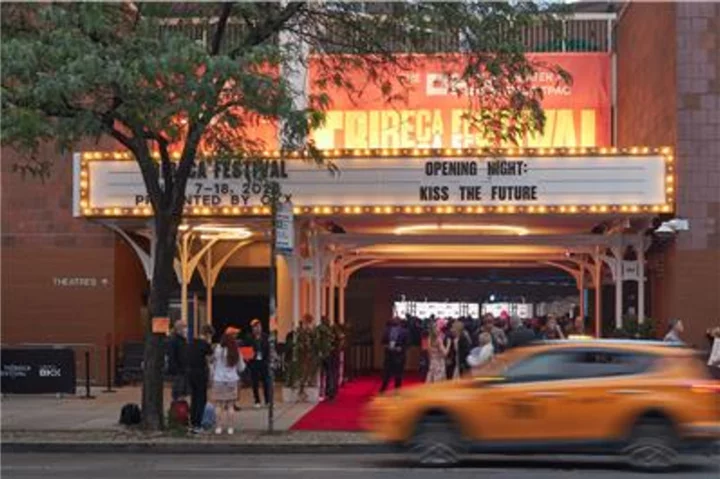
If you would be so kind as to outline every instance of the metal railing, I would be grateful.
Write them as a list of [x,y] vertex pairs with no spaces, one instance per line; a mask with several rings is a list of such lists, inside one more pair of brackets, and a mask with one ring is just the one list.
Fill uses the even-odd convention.
[[373,372],[374,368],[374,345],[372,342],[351,344],[347,349],[345,353],[345,374],[350,380],[360,376]]
[[[540,24],[529,26],[521,33],[521,39],[526,51],[547,53],[556,52],[611,52],[613,48],[613,29],[616,19],[616,13],[576,13],[559,19],[560,27]],[[216,18],[183,18],[163,20],[160,32],[182,33],[199,42],[207,44],[215,26]],[[457,52],[462,50],[462,37],[456,32],[431,32],[422,46],[413,50],[414,53],[438,53]],[[245,25],[238,21],[230,21],[226,28],[226,39],[223,45],[223,50],[228,51],[240,44],[245,34]],[[329,53],[344,53],[347,47],[339,47],[353,43],[347,32],[339,29],[330,33],[329,41],[324,50]],[[398,30],[391,38],[390,43],[386,48],[390,51],[408,53],[409,49],[406,40],[406,33],[398,25]],[[277,42],[277,37],[273,37],[270,42]],[[333,43],[333,38],[338,38],[337,44]]]

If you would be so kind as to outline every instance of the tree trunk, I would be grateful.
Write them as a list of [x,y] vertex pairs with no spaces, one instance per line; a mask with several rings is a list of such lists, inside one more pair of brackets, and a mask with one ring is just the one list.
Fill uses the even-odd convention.
[[157,317],[168,317],[169,309],[169,302],[175,283],[174,274],[174,260],[176,253],[176,237],[179,223],[169,211],[160,211],[155,213],[155,233],[157,240],[155,244],[155,257],[150,296],[148,322],[145,326],[144,358],[142,402],[142,415],[144,428],[150,430],[159,430],[163,428],[164,409],[163,404],[164,335],[152,333],[152,318]]

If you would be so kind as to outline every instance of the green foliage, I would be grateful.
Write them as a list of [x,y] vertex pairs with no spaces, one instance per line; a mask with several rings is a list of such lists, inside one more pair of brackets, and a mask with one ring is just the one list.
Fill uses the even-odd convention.
[[302,393],[305,388],[315,384],[316,378],[321,366],[322,358],[316,349],[319,334],[318,327],[303,326],[293,330],[293,340],[291,346],[293,348],[291,361],[287,365],[285,379],[285,386],[290,388],[297,389]]
[[336,343],[335,332],[332,325],[320,322],[322,323],[315,328],[314,343],[313,349],[320,361],[322,361],[329,357],[336,347]]
[[657,322],[651,318],[645,318],[642,324],[639,323],[636,315],[627,315],[623,317],[623,328],[617,329],[612,325],[608,325],[603,336],[608,337],[630,339],[644,339],[651,340],[658,339]]
[[347,327],[339,324],[321,324],[314,326],[305,325],[294,330],[291,342],[285,346],[291,348],[292,353],[290,361],[286,364],[285,379],[285,386],[303,391],[305,387],[314,385],[317,375],[324,360],[328,358],[330,354],[343,348],[345,339],[348,333]]
[[[261,121],[282,121],[287,146],[308,148],[310,158],[322,162],[322,155],[308,141],[308,132],[322,124],[330,100],[324,90],[331,85],[344,89],[350,97],[360,100],[368,83],[376,84],[388,101],[402,101],[408,86],[408,73],[413,67],[413,57],[396,54],[404,52],[441,52],[431,48],[442,39],[463,38],[465,57],[446,56],[447,68],[461,72],[454,89],[470,92],[467,116],[489,144],[515,142],[523,135],[543,128],[542,91],[531,86],[529,80],[537,70],[558,68],[526,59],[521,29],[539,22],[552,26],[555,20],[542,5],[531,3],[457,2],[453,3],[399,2],[391,4],[378,15],[359,15],[351,2],[181,4],[71,3],[3,4],[2,28],[2,142],[33,153],[42,142],[51,141],[66,149],[89,137],[112,136],[133,152],[139,162],[148,161],[146,143],[163,154],[175,142],[185,161],[192,163],[200,145],[219,153],[254,158],[266,147],[252,132]],[[287,68],[301,60],[300,40],[320,59],[315,88],[321,90],[310,98],[307,107],[298,107],[292,100],[297,91],[285,75],[277,75],[277,67]],[[183,19],[193,17],[207,20],[198,27],[206,33],[198,37],[198,29]],[[156,174],[144,174],[145,183],[160,181]],[[151,196],[161,194],[160,188],[147,184]],[[292,42],[279,43],[281,33],[291,36]],[[360,69],[367,73],[363,80],[351,73]],[[175,174],[186,175],[188,169],[178,168]],[[184,178],[177,178],[179,187],[185,186]]]

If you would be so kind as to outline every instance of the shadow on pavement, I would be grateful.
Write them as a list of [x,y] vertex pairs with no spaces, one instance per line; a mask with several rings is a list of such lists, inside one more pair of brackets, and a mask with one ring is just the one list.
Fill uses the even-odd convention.
[[[515,469],[556,470],[609,471],[638,472],[618,458],[603,458],[578,460],[571,457],[564,459],[532,457],[533,458],[499,457],[486,458],[478,457],[471,457],[462,461],[457,465],[449,467],[449,469]],[[696,462],[682,464],[667,472],[678,474],[699,473],[706,472],[720,472],[720,464],[712,462],[712,459],[701,458]],[[405,459],[374,460],[374,464],[378,467],[399,468],[433,468],[433,466],[419,466],[411,460]]]

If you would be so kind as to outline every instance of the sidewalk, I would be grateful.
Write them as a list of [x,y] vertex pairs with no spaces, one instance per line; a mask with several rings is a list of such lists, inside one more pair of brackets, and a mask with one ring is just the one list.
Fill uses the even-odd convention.
[[[356,432],[290,431],[291,427],[315,405],[306,403],[276,403],[274,410],[274,434],[268,434],[268,408],[253,409],[252,392],[244,389],[241,396],[241,410],[239,414],[239,425],[234,436],[212,434],[208,432],[198,435],[187,435],[177,432],[147,433],[136,427],[128,428],[118,424],[121,407],[127,403],[139,403],[141,391],[137,385],[118,389],[115,393],[105,393],[102,388],[92,388],[93,399],[84,399],[85,389],[78,388],[76,396],[57,397],[53,395],[4,395],[1,402],[2,452],[156,452],[185,454],[250,452],[255,453],[336,453],[378,452],[386,449],[371,442],[365,434]],[[170,407],[170,390],[165,389],[165,411]],[[278,400],[282,398],[279,386],[275,395]]]
[[[112,431],[121,432],[127,429],[117,423],[122,406],[127,403],[139,403],[141,395],[139,387],[130,386],[118,389],[116,393],[105,393],[101,387],[91,390],[96,399],[83,399],[86,390],[78,388],[77,396],[67,396],[60,398],[50,395],[5,395],[1,400],[2,410],[1,422],[4,440],[6,433],[13,431],[62,431],[69,432],[96,431]],[[264,408],[256,410],[252,408],[251,391],[243,390],[241,405],[242,409],[239,414],[240,429],[244,431],[267,431],[268,409]],[[295,422],[312,408],[313,404],[289,403],[276,402],[274,410],[275,431],[287,431]],[[170,407],[170,390],[165,390],[165,411]],[[281,399],[281,392],[279,387],[274,397]]]
[[[102,387],[91,390],[96,399],[84,399],[85,390],[78,389],[77,396],[72,397],[5,395],[1,400],[2,452],[114,452],[221,453],[251,452],[255,453],[336,452],[378,452],[379,447],[370,442],[365,434],[358,433],[309,431],[297,432],[288,429],[312,408],[314,404],[288,403],[276,403],[275,409],[274,435],[267,434],[267,408],[252,409],[251,392],[243,390],[239,425],[234,436],[205,433],[196,436],[180,434],[176,432],[147,433],[137,428],[128,428],[118,424],[121,406],[129,402],[139,402],[140,387],[124,387],[113,393],[104,393]],[[169,390],[165,391],[166,410],[169,405]],[[279,387],[275,396],[281,398]]]

